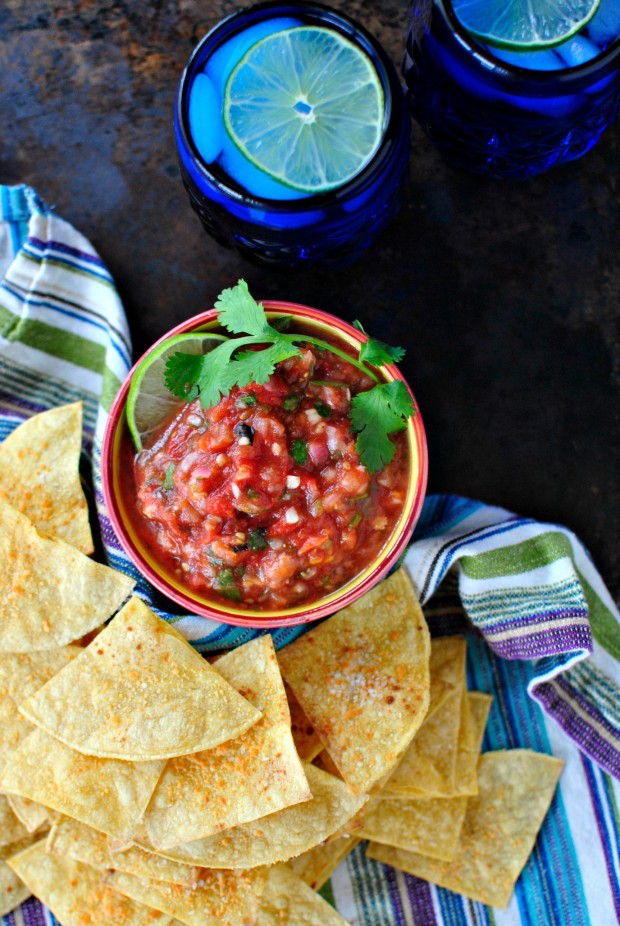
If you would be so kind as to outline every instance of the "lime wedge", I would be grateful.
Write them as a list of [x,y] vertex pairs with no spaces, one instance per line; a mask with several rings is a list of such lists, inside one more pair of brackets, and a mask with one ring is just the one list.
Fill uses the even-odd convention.
[[554,47],[562,43],[581,30],[594,15],[601,0],[511,0],[452,0],[453,10],[460,22],[470,34],[492,46],[524,51]]
[[195,332],[175,336],[164,341],[160,344],[144,358],[135,370],[128,393],[126,408],[127,423],[134,445],[138,451],[142,450],[149,438],[161,423],[167,419],[180,404],[180,400],[165,387],[164,378],[166,363],[169,357],[178,352],[197,355],[206,353],[228,338],[216,334]]
[[268,35],[251,46],[230,75],[224,92],[224,122],[231,139],[251,163],[291,188],[311,194],[326,191],[344,184],[362,170],[376,153],[382,139],[384,116],[384,93],[378,73],[366,53],[338,33],[324,27],[300,26]]

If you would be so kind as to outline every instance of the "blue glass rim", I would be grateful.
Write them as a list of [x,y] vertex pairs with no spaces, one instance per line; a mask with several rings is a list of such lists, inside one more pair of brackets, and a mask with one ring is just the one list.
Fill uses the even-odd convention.
[[[250,208],[267,209],[272,213],[298,213],[318,208],[362,194],[382,171],[392,155],[399,132],[400,122],[407,119],[406,98],[394,63],[380,44],[361,24],[344,14],[322,4],[300,0],[265,0],[238,10],[218,22],[196,45],[182,73],[175,103],[175,125],[186,151],[191,154],[194,167],[207,183],[214,186],[229,199]],[[258,22],[266,11],[271,15],[296,15],[306,17],[316,17],[317,21],[348,37],[363,48],[376,68],[384,90],[385,110],[382,140],[377,151],[369,163],[348,182],[334,189],[293,200],[277,200],[250,194],[221,170],[214,170],[202,158],[195,145],[189,130],[189,93],[192,78],[204,64],[203,49],[221,36],[221,40],[214,48],[233,35],[237,21],[244,27],[251,24],[254,17]]]
[[578,65],[574,65],[558,70],[551,71],[520,67],[497,58],[481,42],[470,35],[457,17],[450,0],[432,0],[433,4],[441,14],[467,57],[473,56],[485,69],[498,75],[502,79],[520,83],[537,83],[541,89],[547,89],[551,92],[561,86],[564,94],[578,89],[571,84],[586,84],[593,78],[600,79],[615,69],[620,72],[620,36],[595,58]]

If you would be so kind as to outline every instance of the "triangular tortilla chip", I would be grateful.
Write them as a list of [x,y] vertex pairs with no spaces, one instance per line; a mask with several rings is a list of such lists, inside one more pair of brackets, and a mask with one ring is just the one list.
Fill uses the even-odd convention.
[[359,835],[372,841],[412,851],[441,860],[450,861],[456,854],[458,842],[467,807],[467,797],[449,798],[423,798],[407,800],[385,798],[379,800],[364,817]]
[[120,872],[112,873],[108,882],[113,889],[136,901],[167,913],[189,926],[247,926],[255,922],[266,879],[266,870],[251,872],[242,871],[232,872],[203,872],[202,883],[192,888],[139,878]]
[[10,804],[6,795],[0,793],[0,847],[16,842],[27,837],[29,832],[20,819],[15,814]]
[[431,676],[438,675],[446,689],[439,707],[427,717],[383,788],[383,795],[403,795],[454,796],[455,789],[456,762],[463,701],[466,693],[465,659],[466,655],[466,640],[462,637],[442,637],[432,639],[430,668]]
[[110,837],[74,820],[63,816],[52,828],[47,840],[47,849],[100,869],[121,871],[141,877],[189,886],[199,883],[202,873],[202,869],[170,860],[134,845],[121,851],[112,851]]
[[102,872],[76,861],[46,851],[45,839],[9,859],[8,863],[36,897],[47,906],[64,926],[140,926],[170,926],[170,917],[127,899],[109,888],[104,882],[106,875]]
[[303,761],[310,762],[324,749],[322,743],[289,686],[285,684],[285,688],[291,716],[291,730],[298,754]]
[[16,795],[8,794],[6,798],[10,807],[15,815],[29,833],[35,833],[43,827],[51,824],[51,816],[55,813],[44,806],[28,799]]
[[305,765],[305,772],[313,796],[312,800],[289,807],[262,818],[222,832],[208,838],[187,843],[162,852],[169,858],[207,868],[251,868],[283,862],[306,851],[322,842],[339,829],[358,812],[368,799],[366,795],[354,795],[344,782],[311,765]]
[[423,721],[429,705],[429,670],[430,640],[425,620],[410,579],[404,569],[400,569],[356,602],[325,621],[278,653],[282,673],[345,780],[356,793],[366,793],[392,769]]
[[212,748],[243,733],[261,717],[260,713],[211,667],[172,626],[157,616],[140,599],[133,597],[74,662],[68,665],[30,698],[20,705],[20,711],[27,719],[74,749],[89,755],[139,761],[177,756]]
[[311,795],[291,734],[289,709],[271,636],[266,635],[247,643],[216,661],[213,668],[263,713],[262,718],[242,736],[207,751],[170,760],[155,791],[144,821],[150,843],[159,850],[208,836],[220,830],[238,825],[308,799]]
[[290,869],[285,865],[278,865],[269,870],[264,894],[262,899],[256,926],[347,926],[347,921],[329,904]]
[[341,836],[313,848],[286,863],[305,883],[315,890],[319,890],[329,879],[336,868],[353,850],[360,842],[359,838],[352,836]]
[[470,796],[478,793],[478,778],[477,771],[482,742],[493,696],[480,692],[467,692],[461,727],[456,762],[455,795],[464,796]]
[[23,700],[33,694],[82,651],[80,646],[67,646],[28,653],[0,653],[0,770],[6,762],[15,748],[33,729],[32,724],[19,713],[18,706]]
[[30,835],[18,841],[4,846],[0,850],[0,917],[4,916],[13,910],[29,897],[31,896],[31,891],[5,861],[25,849],[41,837]]
[[133,588],[133,579],[104,565],[97,563],[64,542],[40,534],[27,517],[5,502],[0,500],[0,633],[0,651],[20,653],[57,647],[74,641],[103,624],[122,604]]
[[40,531],[62,540],[86,554],[93,553],[93,542],[89,522],[88,508],[80,480],[79,467],[82,439],[82,402],[76,402],[35,415],[18,426],[0,445],[0,496],[28,517]]
[[540,827],[551,803],[563,763],[554,757],[536,753],[525,748],[482,754],[479,765],[479,794],[468,799],[467,810],[456,855],[451,862],[438,861],[413,852],[373,843],[368,846],[368,856],[485,904],[505,908],[510,900],[516,881],[532,850]]
[[89,825],[120,840],[130,839],[146,807],[165,764],[163,760],[136,763],[85,756],[71,749],[42,730],[36,729],[18,745],[0,779],[0,789],[28,798]]

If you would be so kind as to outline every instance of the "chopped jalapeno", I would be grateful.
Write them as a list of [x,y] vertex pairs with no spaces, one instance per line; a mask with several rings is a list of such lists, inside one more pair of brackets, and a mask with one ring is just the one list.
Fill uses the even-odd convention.
[[308,457],[308,446],[306,441],[297,439],[293,441],[290,452],[291,456],[296,463],[300,465],[307,463]]
[[165,490],[170,490],[174,487],[173,476],[176,468],[176,464],[172,461],[168,466],[165,473],[164,479],[162,483],[162,488]]

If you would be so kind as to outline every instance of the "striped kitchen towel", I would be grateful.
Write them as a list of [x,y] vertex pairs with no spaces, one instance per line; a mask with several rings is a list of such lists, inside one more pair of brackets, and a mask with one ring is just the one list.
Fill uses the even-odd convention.
[[[567,528],[520,517],[499,508],[453,496],[429,496],[404,563],[420,594],[432,634],[465,633],[468,639],[468,686],[495,696],[483,749],[528,747],[562,757],[565,767],[555,799],[508,908],[500,912],[367,859],[361,844],[336,871],[323,891],[347,919],[366,926],[492,924],[496,926],[612,926],[620,921],[620,834],[618,806],[620,791],[620,620],[618,611],[581,542]],[[137,575],[118,546],[103,506],[98,477],[98,450],[110,402],[131,364],[131,347],[125,315],[109,272],[88,241],[59,217],[27,186],[0,188],[0,440],[30,414],[81,398],[85,408],[84,460],[92,463],[93,483],[104,551],[112,565],[135,576],[139,593],[203,653],[226,649],[247,640],[255,631],[228,627],[197,617],[180,615]],[[32,899],[2,921],[8,926],[57,921]],[[275,645],[282,646],[304,630],[292,628],[274,633]]]

